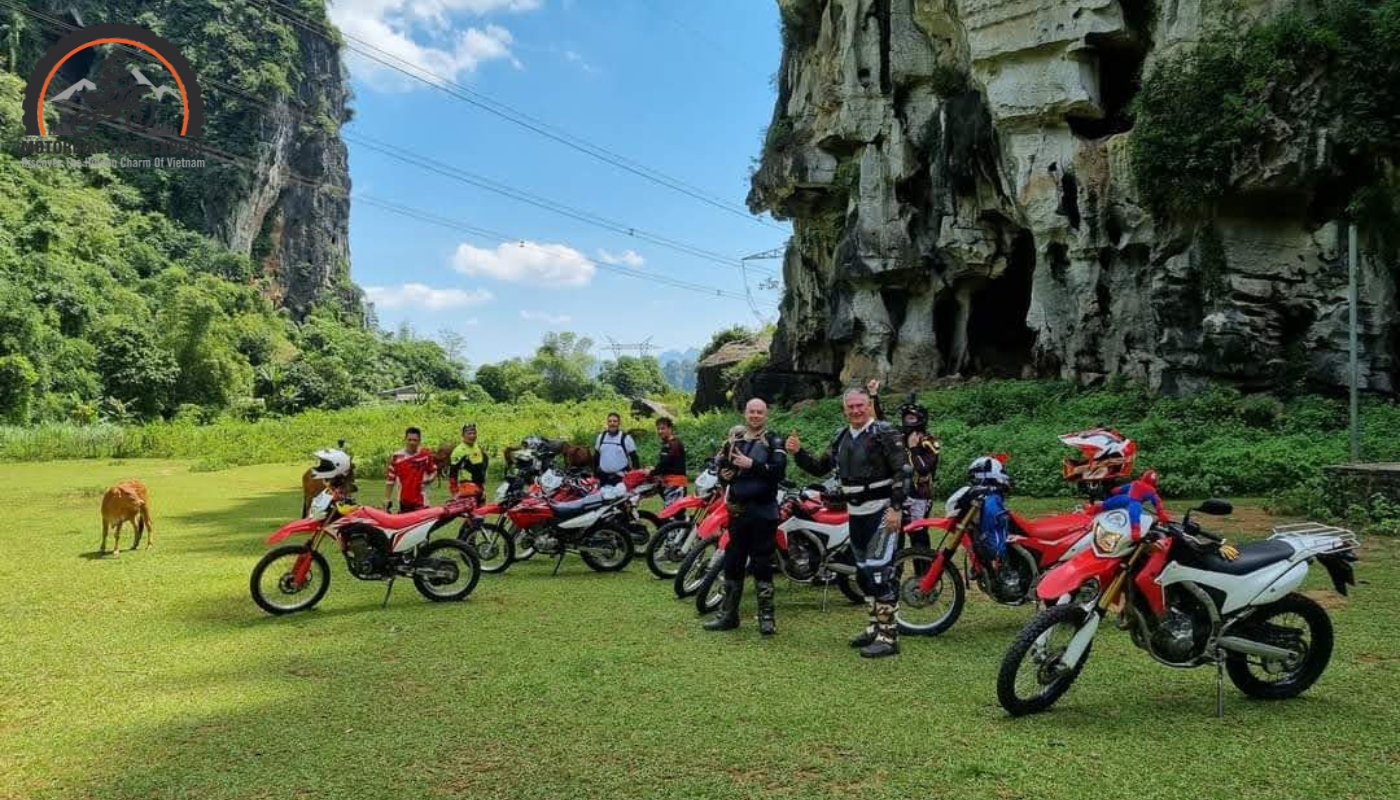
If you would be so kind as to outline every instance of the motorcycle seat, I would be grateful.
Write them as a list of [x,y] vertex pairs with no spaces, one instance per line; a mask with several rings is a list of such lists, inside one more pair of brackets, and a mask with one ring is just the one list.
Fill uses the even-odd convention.
[[577,514],[596,508],[606,503],[607,499],[600,493],[593,493],[578,499],[560,502],[550,501],[550,506],[555,514],[563,516]]
[[1064,514],[1038,519],[1028,519],[1011,511],[1011,519],[1016,528],[1031,538],[1050,540],[1058,539],[1076,532],[1087,530],[1093,518],[1089,514],[1079,513]]
[[440,516],[444,510],[440,507],[431,506],[420,510],[397,514],[392,514],[370,506],[362,506],[360,511],[369,519],[381,528],[392,530],[401,530]]
[[1244,575],[1288,559],[1296,553],[1291,544],[1281,540],[1266,540],[1249,544],[1239,548],[1239,556],[1233,560],[1227,560],[1214,551],[1199,554],[1190,560],[1190,566],[1217,573],[1232,575]]

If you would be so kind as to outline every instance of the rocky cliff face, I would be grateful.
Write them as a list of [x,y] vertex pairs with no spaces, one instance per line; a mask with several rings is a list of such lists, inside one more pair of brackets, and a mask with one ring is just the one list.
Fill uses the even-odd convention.
[[208,208],[206,229],[215,232],[233,251],[256,256],[275,289],[278,302],[300,320],[321,298],[332,298],[344,308],[359,306],[358,290],[350,283],[348,238],[350,181],[346,148],[337,131],[347,117],[348,83],[338,46],[302,29],[297,29],[297,42],[302,58],[302,75],[291,96],[280,96],[262,112],[260,141],[249,192]]
[[[1233,180],[1234,192],[1211,218],[1187,224],[1153,219],[1135,190],[1127,157],[1133,122],[1126,113],[1141,74],[1168,53],[1191,46],[1226,4],[1208,0],[780,0],[785,39],[778,98],[762,164],[753,177],[750,207],[793,219],[795,233],[784,262],[786,293],[770,366],[776,372],[831,375],[848,384],[881,375],[897,391],[953,374],[1053,375],[1087,381],[1121,373],[1168,392],[1183,392],[1214,378],[1264,389],[1297,372],[1323,384],[1344,385],[1347,372],[1346,243],[1341,225],[1318,216],[1304,178],[1326,159],[1326,132],[1301,125],[1281,130]],[[1392,266],[1368,254],[1360,267],[1362,386],[1390,393],[1400,373],[1400,311]],[[1238,24],[1298,5],[1303,0],[1240,0]]]

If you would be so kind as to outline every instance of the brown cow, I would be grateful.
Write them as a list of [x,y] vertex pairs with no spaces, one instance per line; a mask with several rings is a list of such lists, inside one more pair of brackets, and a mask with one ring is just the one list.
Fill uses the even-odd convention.
[[102,501],[103,538],[99,554],[105,553],[109,528],[115,524],[113,556],[120,556],[120,537],[123,524],[131,522],[135,530],[135,539],[131,549],[139,548],[144,533],[147,548],[153,545],[154,533],[150,517],[147,487],[140,480],[128,479],[117,483],[107,490]]

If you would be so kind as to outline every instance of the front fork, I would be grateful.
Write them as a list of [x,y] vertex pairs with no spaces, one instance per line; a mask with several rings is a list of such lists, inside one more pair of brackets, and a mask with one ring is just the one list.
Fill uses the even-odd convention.
[[945,564],[951,561],[962,541],[965,530],[973,519],[974,515],[973,511],[969,511],[950,531],[945,532],[944,536],[939,545],[939,551],[919,584],[919,591],[924,595],[930,594],[942,576]]
[[313,556],[324,534],[324,529],[318,529],[312,536],[305,551],[298,556],[293,569],[293,583],[298,590],[304,585],[310,571],[313,561]]

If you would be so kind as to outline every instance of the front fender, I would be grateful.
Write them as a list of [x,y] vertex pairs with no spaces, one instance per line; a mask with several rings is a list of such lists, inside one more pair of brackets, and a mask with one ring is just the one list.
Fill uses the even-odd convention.
[[668,519],[677,515],[686,510],[704,506],[707,502],[705,498],[694,496],[687,496],[676,501],[666,506],[657,516],[662,519]]
[[1084,552],[1046,572],[1038,585],[1037,594],[1042,601],[1052,604],[1061,596],[1073,593],[1092,579],[1097,579],[1100,588],[1106,587],[1110,581],[1123,566],[1123,559],[1098,557],[1092,549]]
[[298,520],[285,525],[269,537],[265,543],[269,545],[275,544],[296,535],[309,535],[315,533],[321,527],[321,519],[308,518]]
[[941,517],[937,518],[923,518],[915,520],[904,527],[903,530],[906,533],[912,533],[930,528],[938,528],[947,531],[951,531],[956,523],[956,518],[950,517]]
[[721,506],[703,519],[697,528],[697,532],[701,537],[705,537],[714,534],[722,528],[727,526],[729,516],[727,507]]

